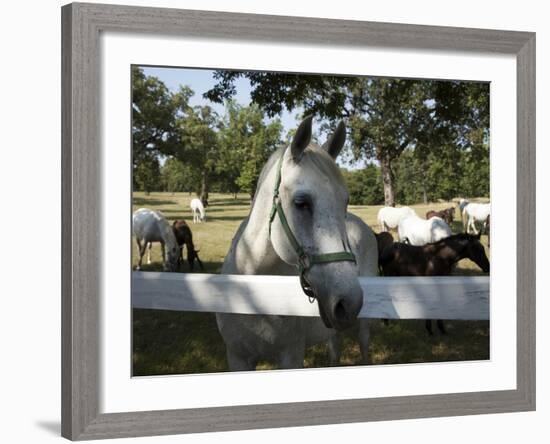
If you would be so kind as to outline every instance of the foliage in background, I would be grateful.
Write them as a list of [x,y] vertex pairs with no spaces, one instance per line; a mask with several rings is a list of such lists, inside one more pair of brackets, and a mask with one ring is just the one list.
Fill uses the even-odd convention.
[[281,143],[282,124],[278,119],[270,123],[264,123],[264,115],[258,106],[243,107],[231,101],[226,105],[226,116],[220,129],[220,162],[218,166],[218,173],[227,180],[232,188],[227,191],[235,193],[239,191],[248,193],[253,198],[261,170],[269,157]]
[[[284,135],[280,119],[271,119],[285,110],[313,114],[321,120],[320,133],[328,134],[340,119],[344,119],[348,129],[347,156],[367,166],[361,169],[344,172],[350,191],[351,202],[357,204],[406,204],[450,199],[460,196],[489,196],[489,85],[485,83],[313,75],[255,72],[217,71],[215,77],[218,83],[205,95],[209,100],[225,103],[224,116],[218,116],[208,105],[191,107],[188,100],[195,94],[188,86],[181,86],[177,92],[171,92],[159,79],[145,75],[139,67],[132,68],[133,83],[133,133],[134,189],[144,191],[190,191],[204,197],[210,191],[254,194],[261,169],[269,156],[283,141],[288,142],[292,131]],[[230,99],[236,94],[235,81],[243,76],[252,83],[250,106],[241,106]],[[316,141],[321,134],[315,133]]]
[[304,114],[312,114],[327,120],[332,127],[342,118],[346,121],[351,137],[349,146],[357,160],[370,161],[375,160],[380,167],[386,205],[395,205],[396,174],[393,168],[406,149],[412,149],[422,163],[426,163],[429,154],[436,152],[449,145],[454,145],[463,149],[471,148],[475,141],[473,135],[480,134],[488,141],[489,127],[489,85],[485,83],[355,77],[238,71],[216,71],[215,76],[218,82],[204,97],[220,103],[236,94],[235,81],[241,77],[247,78],[252,86],[251,99],[270,116],[279,114],[284,110],[292,111],[302,107]]
[[369,164],[363,169],[354,170],[350,171],[342,168],[343,175],[348,187],[350,200],[350,205],[379,205],[384,203],[384,194],[381,179],[380,168],[373,164]]

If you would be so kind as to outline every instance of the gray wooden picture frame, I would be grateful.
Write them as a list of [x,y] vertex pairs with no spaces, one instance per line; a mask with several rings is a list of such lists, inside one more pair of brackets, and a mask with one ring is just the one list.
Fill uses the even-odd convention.
[[[312,425],[533,410],[535,406],[535,33],[275,16],[75,3],[62,7],[62,436],[74,440]],[[508,54],[517,56],[517,386],[515,390],[275,404],[118,413],[99,413],[100,254],[100,184],[101,172],[100,149],[100,59],[99,34],[104,31],[288,42],[354,47],[368,46]]]

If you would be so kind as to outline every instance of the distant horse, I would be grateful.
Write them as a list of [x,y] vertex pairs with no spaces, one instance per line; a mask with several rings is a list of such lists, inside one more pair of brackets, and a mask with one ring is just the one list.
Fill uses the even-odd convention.
[[474,232],[473,233],[478,235],[478,231],[476,227],[475,222],[483,222],[482,230],[485,231],[486,227],[487,218],[490,214],[490,203],[468,203],[464,208],[464,215],[467,222],[466,229],[466,233]]
[[[396,243],[384,249],[380,257],[379,264],[385,276],[445,276],[450,275],[454,267],[459,260],[467,258],[473,261],[487,274],[490,270],[490,264],[479,236],[475,236],[468,234],[460,233],[423,246],[414,246],[402,243]],[[426,320],[426,330],[433,335],[431,320]],[[438,319],[437,324],[440,331],[445,334],[445,329],[442,321]]]
[[191,200],[190,205],[193,215],[193,223],[200,222],[202,222],[206,220],[206,215],[205,210],[203,204],[201,200],[197,198],[195,198]]
[[191,230],[187,223],[183,220],[177,220],[173,222],[172,227],[178,244],[181,250],[179,261],[180,265],[183,259],[183,245],[185,245],[187,250],[187,258],[191,272],[194,270],[194,260],[196,259],[201,269],[204,270],[203,264],[199,258],[198,254],[199,250],[196,250],[194,246]]
[[166,271],[176,271],[178,266],[178,260],[180,256],[180,248],[178,244],[172,228],[162,213],[144,208],[140,208],[133,213],[133,231],[135,235],[139,253],[139,261],[137,269],[141,269],[143,256],[148,245],[149,245],[148,264],[151,263],[150,255],[153,242],[160,242],[161,246],[164,269]]
[[416,215],[415,211],[409,207],[406,206],[397,208],[393,207],[384,207],[379,210],[377,217],[378,222],[380,231],[388,231],[391,229],[396,229],[400,221],[404,218],[410,216]]
[[436,242],[452,235],[451,227],[442,219],[438,217],[433,217],[428,220],[423,219],[416,215],[404,218],[400,221],[398,227],[398,232],[400,241],[408,241],[411,245],[420,246],[430,243]]
[[463,198],[461,198],[458,203],[457,206],[462,223],[463,227],[463,230],[466,231],[466,223],[464,213],[464,209],[469,203],[469,201]]
[[426,219],[430,219],[432,217],[438,217],[442,219],[450,226],[451,226],[454,220],[454,215],[455,209],[454,207],[450,207],[440,211],[431,210],[426,213]]
[[[340,351],[337,331],[346,328],[355,322],[363,304],[363,293],[357,277],[378,275],[377,267],[376,240],[373,232],[361,219],[347,212],[348,192],[340,171],[334,160],[342,149],[345,139],[345,128],[342,122],[322,148],[311,142],[312,122],[310,116],[300,124],[289,147],[278,149],[268,160],[261,173],[249,216],[240,225],[223,264],[222,274],[258,274],[299,276],[303,291],[318,304],[320,317],[306,317],[266,315],[216,314],[218,327],[226,345],[229,370],[254,370],[259,360],[269,360],[279,368],[303,368],[306,347],[316,344],[328,342],[331,363],[338,363]],[[362,318],[360,324],[360,341],[364,361],[368,345],[368,326]]]

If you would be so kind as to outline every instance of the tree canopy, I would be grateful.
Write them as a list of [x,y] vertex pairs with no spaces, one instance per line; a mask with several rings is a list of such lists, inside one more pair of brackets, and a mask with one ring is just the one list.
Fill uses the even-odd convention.
[[385,78],[356,77],[239,71],[216,71],[215,76],[218,83],[204,96],[212,101],[219,102],[230,99],[236,93],[235,82],[240,77],[248,78],[252,87],[251,99],[270,116],[302,107],[305,114],[312,114],[324,119],[332,126],[341,119],[347,120],[350,136],[350,148],[356,160],[376,160],[380,167],[386,205],[395,205],[395,183],[394,164],[406,149],[413,149],[416,156],[425,162],[429,153],[439,152],[452,145],[465,149],[470,149],[482,140],[488,143],[489,125],[489,85],[485,83]]
[[[489,194],[489,84],[477,82],[447,81],[256,72],[214,71],[215,86],[204,94],[205,101],[199,106],[190,106],[190,100],[195,94],[189,86],[183,85],[176,91],[172,91],[158,78],[145,75],[142,69],[135,66],[132,70],[132,119],[134,186],[136,190],[191,191],[206,197],[209,190],[234,193],[245,192],[253,196],[261,169],[271,153],[291,136],[292,130],[286,133],[278,116],[284,111],[313,114],[321,125],[316,137],[329,134],[340,120],[344,119],[348,131],[346,157],[365,167],[342,170],[349,187],[351,204],[405,204],[464,196],[483,196]],[[235,102],[236,82],[241,77],[250,82],[251,103],[246,106]],[[218,115],[208,101],[223,103],[223,113]]]

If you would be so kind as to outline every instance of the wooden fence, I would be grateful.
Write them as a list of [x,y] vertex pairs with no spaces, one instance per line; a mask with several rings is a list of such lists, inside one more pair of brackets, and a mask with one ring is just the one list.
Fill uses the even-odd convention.
[[[311,304],[303,293],[296,276],[234,275],[168,273],[153,272],[132,272],[132,307],[136,308],[204,312],[306,316],[319,316],[317,304]],[[359,279],[363,290],[365,303],[359,316],[365,318],[410,319],[440,319],[489,320],[489,276],[451,276],[446,277],[363,277]]]

